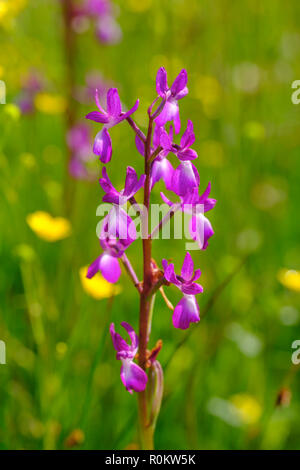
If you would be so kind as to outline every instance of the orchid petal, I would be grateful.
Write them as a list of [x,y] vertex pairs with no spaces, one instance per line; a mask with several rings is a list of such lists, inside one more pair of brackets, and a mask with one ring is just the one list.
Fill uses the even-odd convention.
[[122,322],[121,324],[122,326],[127,332],[129,336],[131,341],[132,349],[137,351],[138,345],[139,343],[138,336],[135,332],[132,326],[126,322]]
[[122,113],[116,121],[115,124],[116,124],[126,119],[131,115],[138,109],[139,103],[139,98],[135,103],[133,107],[128,111],[124,113]]
[[186,296],[181,299],[177,305],[174,310],[173,317],[173,324],[175,328],[179,328],[185,330],[190,326],[190,323],[196,323],[200,321],[199,311],[199,307],[194,296]]
[[99,266],[101,259],[102,255],[101,255],[95,259],[91,264],[88,269],[86,277],[89,279],[93,278],[95,275],[99,270]]
[[129,346],[126,342],[115,330],[115,328],[114,323],[111,323],[110,328],[110,333],[111,335],[114,348],[117,352],[126,351],[126,352],[130,351],[130,347]]
[[111,160],[112,152],[112,144],[110,136],[107,129],[103,128],[96,136],[94,143],[93,150],[94,153],[100,157],[101,162],[106,163],[107,163]]
[[108,116],[103,114],[98,111],[94,111],[89,113],[85,116],[85,118],[99,123],[103,123],[104,124],[109,122],[109,120]]
[[212,226],[209,220],[202,214],[197,214],[191,218],[189,225],[189,229],[191,237],[193,240],[197,241],[198,245],[199,245],[200,249],[205,250],[208,245],[208,240],[214,233]]
[[187,78],[187,73],[185,69],[182,69],[181,71],[175,79],[171,87],[172,95],[175,96],[179,94],[180,92],[186,88],[188,77]]
[[186,129],[183,135],[182,135],[180,144],[181,148],[186,148],[192,146],[195,141],[195,135],[193,129],[193,125],[192,121],[188,120],[187,128]]
[[191,162],[187,161],[188,162],[183,162],[175,169],[172,181],[173,190],[177,195],[183,196],[188,193],[191,189],[198,186],[200,182],[200,178],[197,170],[195,166]]
[[168,90],[167,77],[167,73],[164,67],[160,67],[157,73],[156,80],[156,90],[159,96],[164,97],[165,94]]
[[192,279],[193,274],[194,270],[194,263],[192,258],[189,252],[187,252],[184,259],[181,271],[181,276],[184,280],[188,281]]
[[103,253],[100,260],[99,267],[101,273],[104,278],[110,283],[116,283],[119,279],[121,274],[121,270],[118,259],[108,254],[104,253]]
[[145,390],[148,379],[147,375],[143,369],[133,362],[128,359],[122,361],[121,373],[120,373],[121,379],[127,391],[132,393],[133,391],[140,392]]
[[118,91],[117,88],[110,88],[107,93],[107,112],[110,116],[114,118],[118,118],[120,115],[122,110],[121,108],[121,104]]

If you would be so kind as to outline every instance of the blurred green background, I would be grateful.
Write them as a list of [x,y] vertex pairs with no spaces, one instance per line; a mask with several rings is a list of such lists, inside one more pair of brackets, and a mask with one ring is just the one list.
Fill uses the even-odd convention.
[[[215,231],[207,250],[192,252],[197,267],[201,267],[204,292],[199,298],[201,311],[210,301],[210,307],[202,321],[187,332],[173,329],[170,312],[157,295],[150,347],[161,337],[164,345],[159,358],[165,370],[165,394],[155,436],[156,449],[300,449],[300,378],[291,361],[293,340],[300,339],[299,274],[291,281],[285,270],[299,269],[299,188],[300,108],[291,102],[291,83],[300,77],[300,1],[260,0],[197,0],[115,0],[124,39],[117,45],[101,45],[94,37],[93,28],[76,36],[77,48],[73,79],[78,86],[83,86],[88,71],[97,71],[118,87],[122,101],[129,108],[138,97],[141,102],[135,117],[142,130],[146,125],[146,110],[155,97],[155,75],[160,66],[167,68],[170,84],[182,67],[187,69],[189,94],[180,104],[182,127],[189,118],[194,122],[201,188],[212,181],[212,194],[219,202],[209,216]],[[119,367],[108,331],[111,320],[118,326],[124,320],[138,328],[138,296],[124,272],[119,283],[123,293],[110,298],[96,299],[88,294],[81,282],[79,271],[101,253],[95,232],[97,222],[96,211],[103,193],[97,183],[73,180],[65,172],[67,156],[64,102],[68,97],[61,4],[52,0],[15,2],[16,9],[8,15],[0,1],[1,54],[0,77],[7,86],[7,105],[0,105],[0,201],[0,339],[6,342],[6,365],[0,365],[0,447],[4,449],[59,449],[73,447],[87,449],[137,448],[136,396],[128,394],[120,382]],[[135,148],[133,133],[126,122],[112,129],[113,155],[108,174],[120,190],[127,165],[133,165],[140,175],[144,163]],[[15,103],[24,77],[33,68],[43,74],[47,96],[55,100],[52,113],[40,104],[32,115],[21,115]],[[40,210],[69,219],[72,227],[71,235],[60,241],[48,242],[32,231],[27,222],[27,215]],[[164,257],[173,258],[179,269],[184,256],[184,241],[158,241],[153,245],[153,256],[159,262]],[[141,272],[140,242],[136,242],[127,252],[140,278]],[[77,120],[84,122],[84,115],[96,108],[93,104],[77,105]],[[153,202],[159,202],[163,184],[158,184],[153,193]],[[179,298],[175,288],[169,287],[168,294],[173,303]],[[66,190],[72,195],[70,208],[66,208]],[[94,125],[93,136],[100,127]]]

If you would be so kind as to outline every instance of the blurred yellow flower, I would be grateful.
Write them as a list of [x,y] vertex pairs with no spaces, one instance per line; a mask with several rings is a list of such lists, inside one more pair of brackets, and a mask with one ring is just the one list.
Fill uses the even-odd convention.
[[26,220],[29,226],[35,233],[40,238],[49,242],[54,242],[65,238],[70,236],[71,232],[71,226],[70,222],[66,219],[62,217],[52,217],[49,213],[42,211],[37,211],[27,216]]
[[86,277],[88,266],[83,266],[85,267],[80,268],[79,274],[82,286],[86,293],[92,297],[99,300],[101,299],[108,298],[112,297],[114,295],[118,295],[122,290],[120,286],[107,282],[99,272],[91,279],[89,279]]
[[0,0],[0,22],[3,22],[7,20],[11,19],[17,15],[25,6],[27,2],[27,0]]
[[234,405],[237,410],[241,420],[245,424],[254,424],[258,422],[261,416],[262,412],[261,406],[253,396],[246,394],[236,394],[230,398],[230,402]]
[[295,270],[280,269],[278,273],[277,277],[280,283],[290,290],[293,290],[297,292],[300,292],[300,272]]
[[38,111],[48,114],[60,114],[64,112],[66,108],[66,101],[64,97],[60,95],[49,94],[45,93],[38,93],[35,98],[35,105]]

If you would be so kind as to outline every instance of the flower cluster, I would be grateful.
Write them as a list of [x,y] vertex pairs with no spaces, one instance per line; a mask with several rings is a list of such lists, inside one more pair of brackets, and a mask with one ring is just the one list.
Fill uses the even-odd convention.
[[92,20],[95,25],[95,33],[98,40],[105,44],[114,44],[119,42],[122,37],[122,32],[120,27],[116,20],[116,16],[115,9],[110,0],[83,0],[81,5],[74,7],[73,14],[73,27],[75,31],[80,32],[84,31],[90,19]]
[[[140,322],[139,366],[133,362],[138,350],[138,337],[131,326],[123,322],[122,326],[127,330],[131,340],[131,345],[127,344],[115,330],[113,323],[110,329],[114,347],[117,352],[117,359],[122,361],[121,378],[127,390],[141,392],[146,388],[148,377],[145,371],[148,367],[161,375],[161,368],[156,358],[161,346],[154,353],[145,349],[149,340],[149,319],[153,316],[148,313],[144,315],[151,299],[160,291],[167,304],[173,311],[173,327],[185,330],[192,324],[200,321],[200,310],[195,296],[203,292],[203,287],[196,282],[202,273],[199,269],[194,270],[194,263],[189,251],[185,256],[180,274],[176,274],[174,264],[163,259],[161,269],[151,257],[151,245],[153,234],[146,233],[146,238],[143,243],[144,278],[140,283],[125,253],[128,248],[137,238],[135,225],[125,210],[127,204],[137,205],[135,196],[138,191],[144,189],[144,206],[149,209],[151,190],[162,179],[167,190],[173,193],[177,200],[173,201],[161,192],[162,200],[170,206],[170,211],[180,210],[191,215],[189,225],[190,237],[198,243],[199,249],[203,250],[207,248],[209,239],[214,233],[212,226],[205,214],[215,206],[216,200],[210,197],[211,186],[210,182],[203,193],[199,193],[200,179],[198,171],[193,162],[198,158],[196,150],[192,148],[195,141],[193,121],[189,120],[177,144],[174,137],[181,132],[179,101],[188,94],[186,69],[181,71],[169,88],[165,68],[159,68],[156,80],[157,96],[148,109],[149,126],[145,135],[132,118],[133,113],[139,108],[139,99],[129,111],[123,111],[117,88],[109,88],[106,98],[106,110],[101,106],[98,91],[95,97],[98,110],[90,112],[86,118],[102,125],[102,129],[96,134],[93,150],[103,164],[111,162],[113,151],[109,129],[126,120],[135,133],[135,146],[145,161],[145,174],[138,176],[133,167],[127,167],[124,188],[120,190],[116,189],[110,179],[105,165],[102,170],[102,176],[99,181],[104,192],[103,201],[112,205],[110,210],[103,222],[100,237],[100,244],[103,252],[89,267],[87,277],[92,278],[99,270],[107,282],[116,283],[121,275],[121,261],[142,298],[140,316],[146,319],[147,332],[142,330],[144,323]],[[178,288],[183,296],[174,309],[165,295],[163,288],[172,284]],[[169,159],[172,154],[178,163],[174,167]],[[157,228],[156,232],[162,228],[164,220]]]

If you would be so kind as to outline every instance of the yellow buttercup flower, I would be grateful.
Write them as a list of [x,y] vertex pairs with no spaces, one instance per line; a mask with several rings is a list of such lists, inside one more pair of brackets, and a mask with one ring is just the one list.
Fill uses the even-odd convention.
[[290,290],[293,290],[297,292],[300,292],[300,271],[294,270],[280,269],[277,276],[280,283]]
[[236,394],[230,398],[230,402],[234,405],[237,410],[241,420],[245,424],[254,424],[258,422],[261,416],[262,412],[261,406],[253,396],[246,394]]
[[82,286],[86,293],[95,299],[100,300],[100,299],[109,298],[114,295],[118,295],[122,290],[120,286],[117,286],[106,281],[99,271],[93,278],[89,279],[86,277],[88,266],[85,266],[80,269],[79,274]]
[[57,95],[45,93],[38,93],[35,98],[35,105],[38,111],[42,112],[46,114],[59,114],[63,113],[66,109],[66,101],[64,97],[60,95]]
[[40,238],[49,242],[54,242],[69,237],[71,233],[71,226],[70,222],[66,219],[62,217],[52,217],[49,213],[42,211],[37,211],[27,216],[26,220],[29,226],[35,233]]

